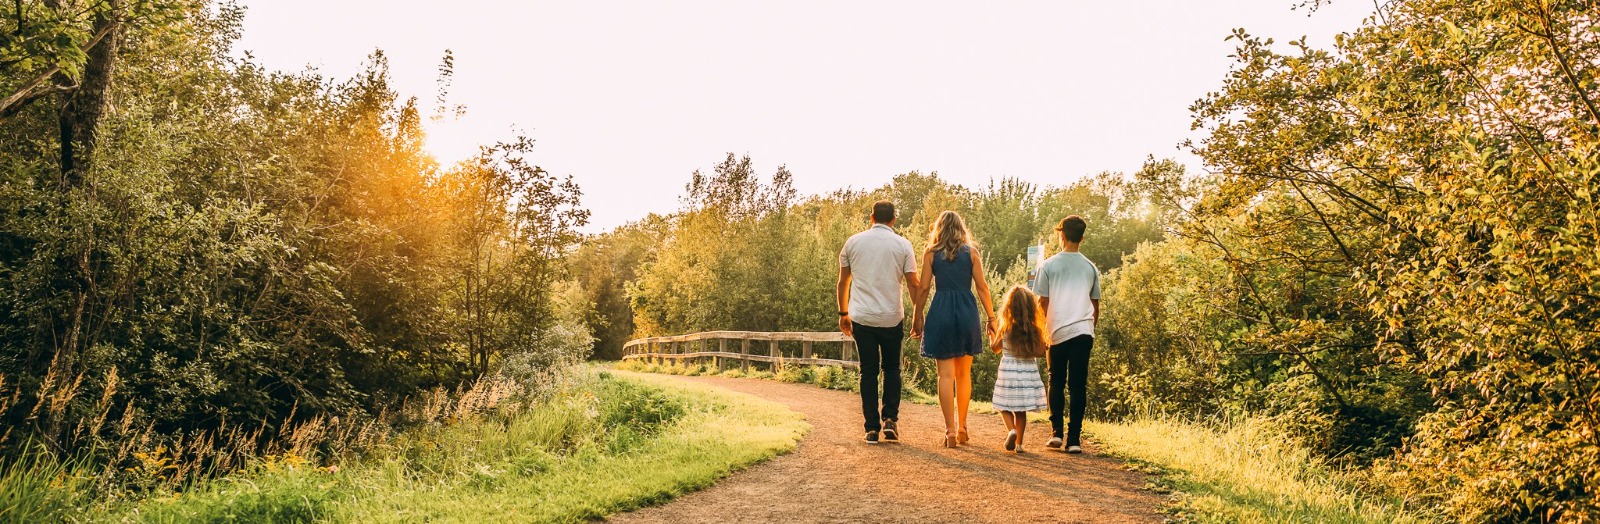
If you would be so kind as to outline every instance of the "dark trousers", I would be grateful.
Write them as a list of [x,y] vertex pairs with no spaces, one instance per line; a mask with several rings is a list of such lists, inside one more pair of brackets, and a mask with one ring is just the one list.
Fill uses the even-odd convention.
[[[904,335],[903,324],[892,327],[874,327],[852,322],[854,339],[860,358],[860,392],[866,431],[881,431],[881,419],[897,419],[902,387],[901,348]],[[878,393],[878,377],[881,370],[883,377],[883,407],[880,415]]]
[[1070,395],[1070,419],[1066,426],[1065,446],[1080,445],[1080,437],[1085,406],[1088,363],[1094,338],[1090,335],[1081,335],[1049,347],[1049,374],[1048,399],[1053,436],[1063,437],[1063,408],[1067,403],[1064,396]]

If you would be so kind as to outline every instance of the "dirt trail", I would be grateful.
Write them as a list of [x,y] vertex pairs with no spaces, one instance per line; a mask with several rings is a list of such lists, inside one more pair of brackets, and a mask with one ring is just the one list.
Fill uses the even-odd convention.
[[708,489],[684,496],[667,504],[614,516],[614,522],[698,523],[703,522],[990,522],[1007,524],[1041,522],[1160,522],[1162,497],[1144,489],[1145,475],[1124,469],[1119,461],[1098,455],[1094,442],[1086,442],[1086,454],[1069,455],[1044,448],[1049,435],[1048,424],[1030,424],[1026,441],[1027,454],[1013,455],[999,451],[1006,427],[998,415],[970,416],[971,445],[953,449],[942,448],[943,420],[937,406],[902,403],[900,444],[865,445],[857,394],[765,380],[706,377],[676,377],[773,400],[805,415],[813,428],[794,452],[742,471]]

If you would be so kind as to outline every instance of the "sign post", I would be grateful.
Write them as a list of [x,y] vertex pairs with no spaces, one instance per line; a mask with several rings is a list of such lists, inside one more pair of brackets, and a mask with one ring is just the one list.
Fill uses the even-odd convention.
[[1033,287],[1038,270],[1043,261],[1044,245],[1035,245],[1028,247],[1026,251],[1027,268],[1027,286],[1031,289]]

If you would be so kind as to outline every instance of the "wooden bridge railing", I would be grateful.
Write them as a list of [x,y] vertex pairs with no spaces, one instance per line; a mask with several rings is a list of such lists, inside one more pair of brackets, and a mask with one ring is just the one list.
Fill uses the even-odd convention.
[[[631,340],[623,346],[623,359],[673,360],[710,359],[719,369],[724,367],[727,361],[737,361],[747,371],[752,362],[769,363],[773,368],[788,365],[825,365],[860,368],[853,339],[838,332],[772,332],[714,331],[674,336],[654,337]],[[819,342],[830,345],[836,343],[840,345],[836,352],[829,347],[819,348],[815,345]],[[798,354],[794,351],[793,342],[799,342]],[[790,342],[787,353],[781,342]]]

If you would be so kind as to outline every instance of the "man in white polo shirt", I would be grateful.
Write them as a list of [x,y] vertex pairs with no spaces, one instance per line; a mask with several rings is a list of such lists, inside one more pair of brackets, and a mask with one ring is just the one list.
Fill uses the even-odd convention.
[[1063,416],[1064,392],[1070,394],[1070,417],[1066,424],[1065,443],[1067,453],[1081,453],[1080,436],[1086,401],[1086,383],[1090,353],[1094,339],[1094,329],[1098,319],[1101,291],[1098,268],[1079,251],[1087,223],[1076,214],[1064,218],[1056,228],[1063,250],[1040,265],[1033,287],[1046,314],[1047,326],[1050,331],[1048,400],[1053,434],[1046,448],[1058,449],[1063,446]]
[[[918,289],[917,268],[911,243],[892,230],[896,217],[893,203],[885,200],[874,203],[870,217],[871,227],[849,238],[840,253],[840,271],[836,288],[840,330],[855,340],[860,358],[860,392],[868,445],[881,441],[898,442],[897,419],[902,387],[901,364],[901,347],[904,336],[903,322],[904,318],[902,278],[913,293]],[[881,370],[883,377],[883,396],[881,414],[878,399],[878,376]]]

